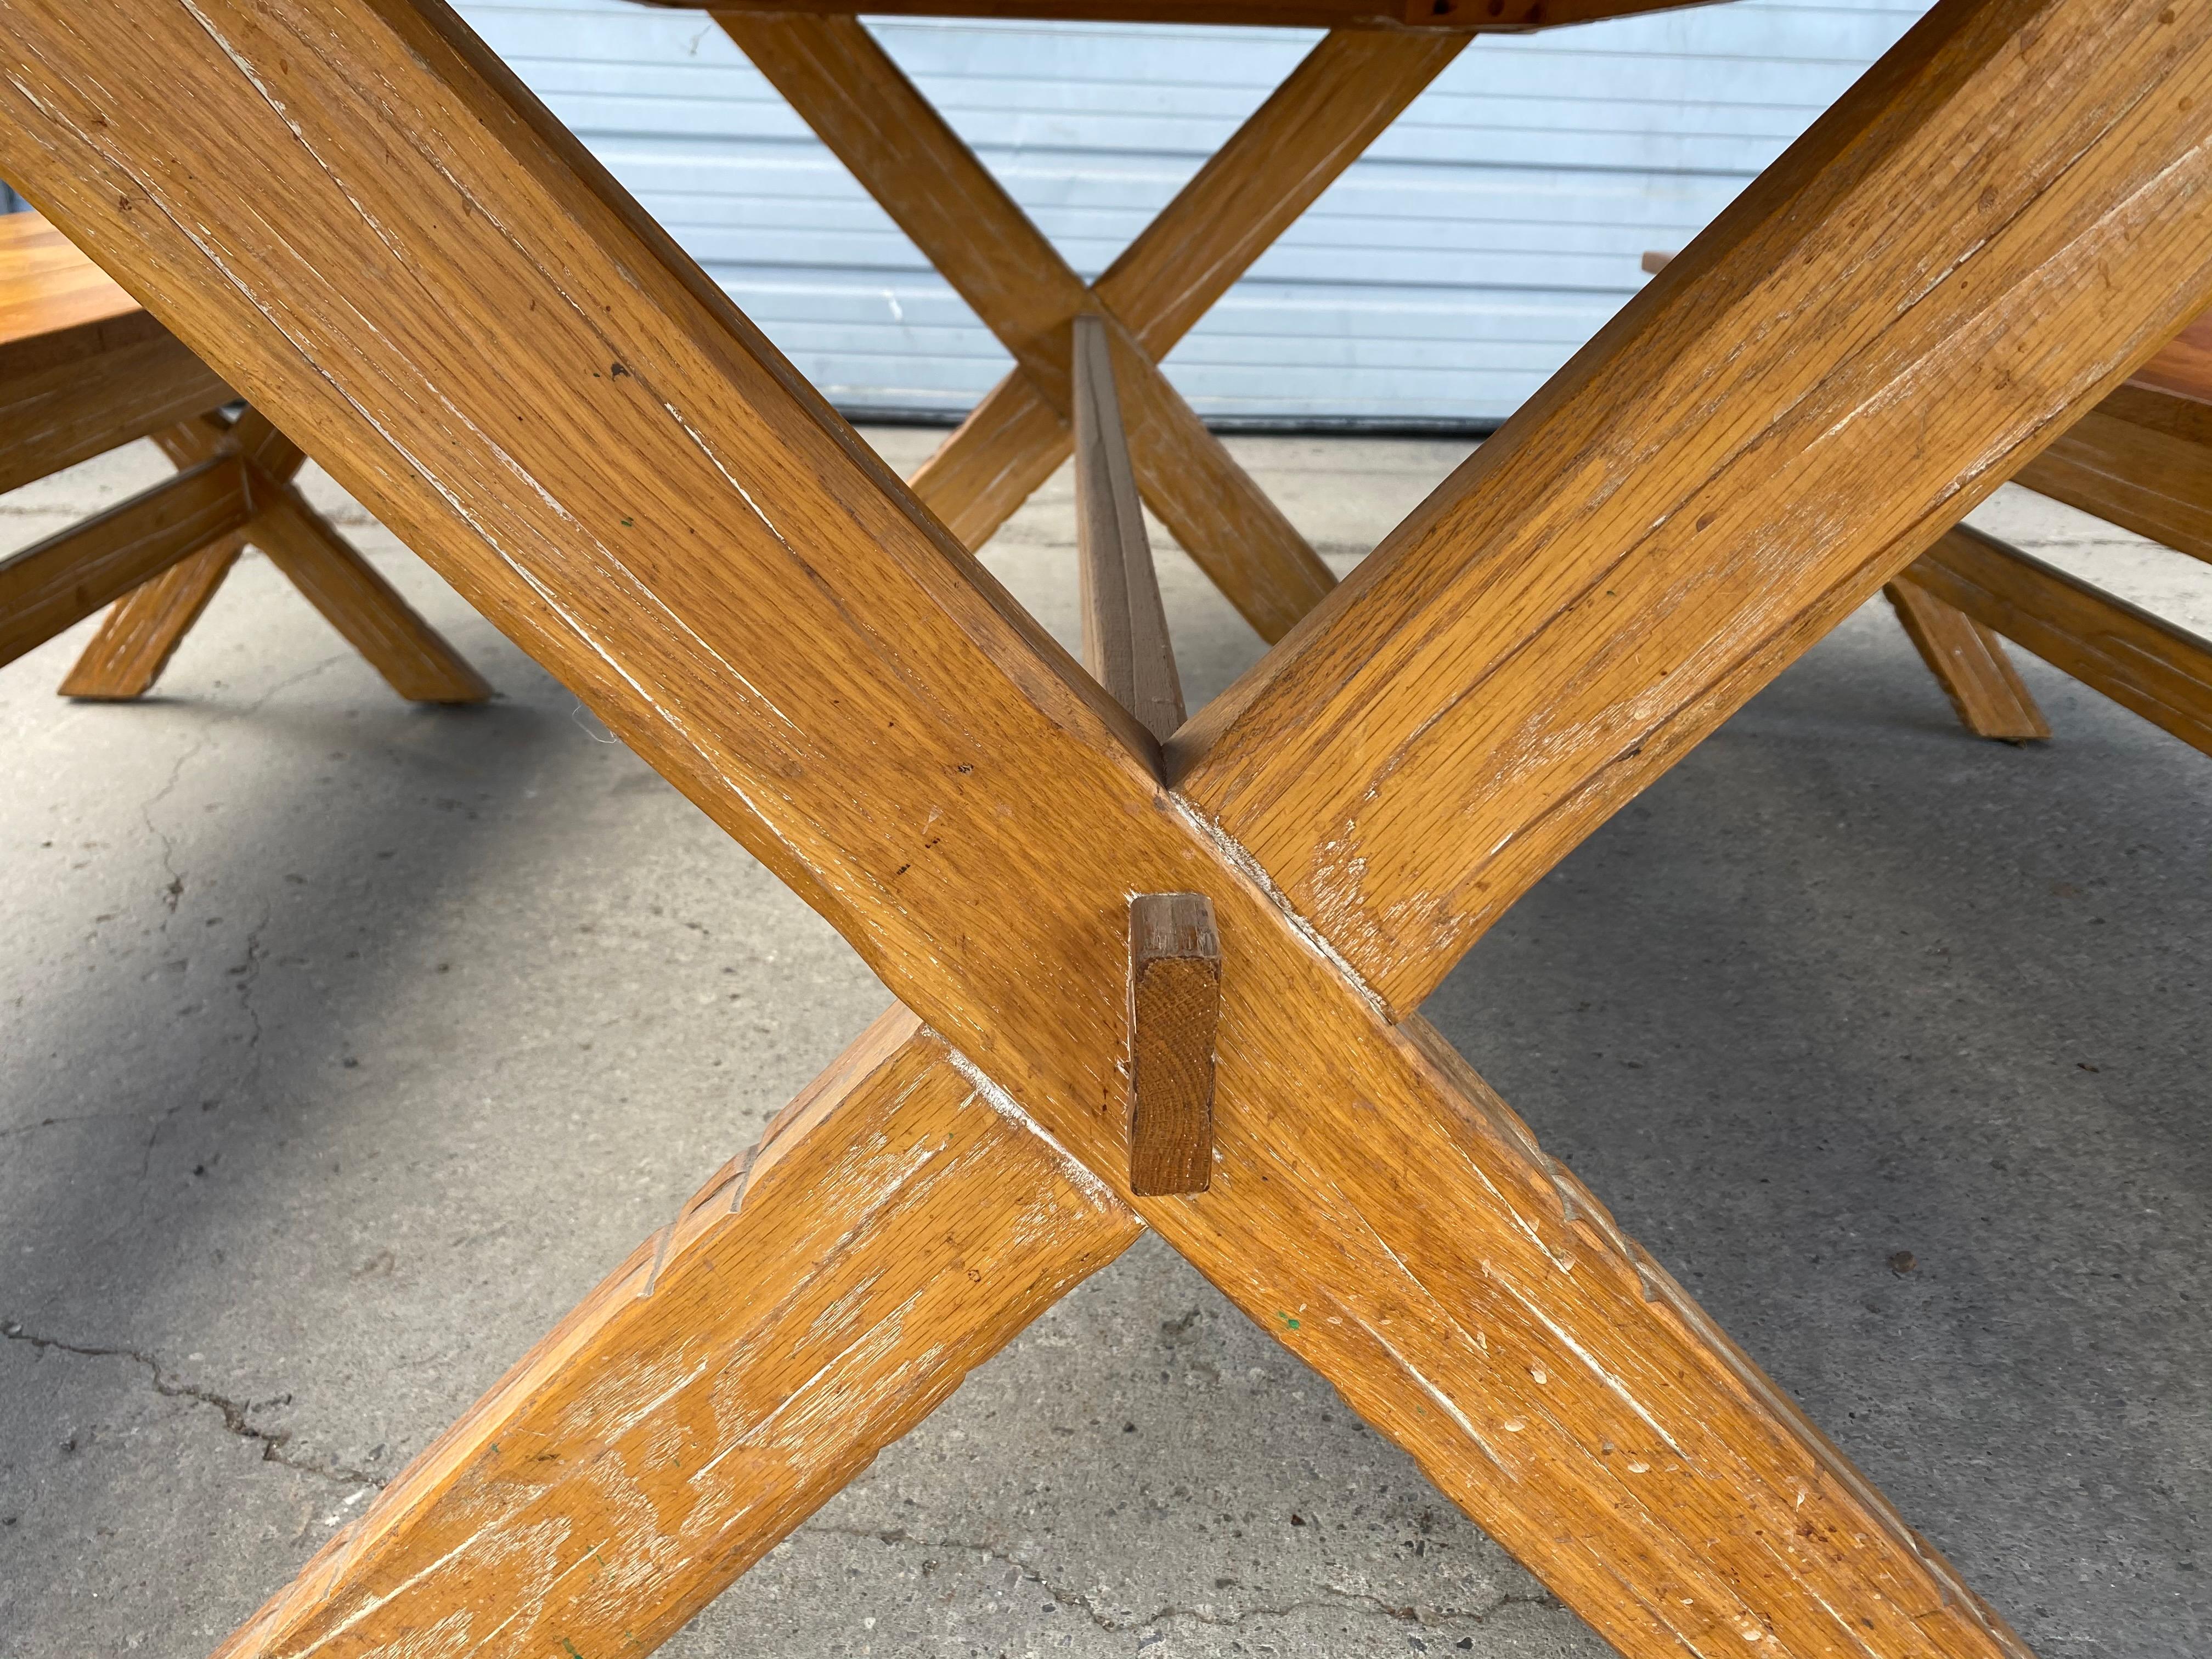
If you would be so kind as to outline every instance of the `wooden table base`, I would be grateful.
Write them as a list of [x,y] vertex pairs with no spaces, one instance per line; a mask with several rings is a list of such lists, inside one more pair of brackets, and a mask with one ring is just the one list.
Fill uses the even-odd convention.
[[[230,1643],[227,1654],[619,1654],[647,1650],[1055,1295],[1150,1225],[1295,1354],[1624,1655],[2022,1656],[2020,1641],[1413,1011],[1471,941],[1595,827],[1936,540],[2212,298],[2212,12],[2149,0],[1946,0],[1340,586],[1327,592],[1158,378],[1154,351],[1194,314],[1158,266],[1085,290],[953,152],[856,27],[822,17],[725,19],[856,165],[927,175],[890,190],[915,232],[958,225],[956,260],[1028,387],[957,442],[1018,482],[1061,441],[1033,411],[1120,426],[1099,438],[1101,618],[1145,609],[1115,456],[1242,605],[1283,641],[1245,680],[1162,741],[1026,617],[949,530],[999,513],[933,510],[890,471],[447,9],[426,0],[18,0],[1,13],[0,167],[632,746],[831,921],[905,1006],[835,1067],[753,1157],[718,1177]],[[1131,900],[1193,895],[1212,911],[1210,1179],[1202,1192],[1140,1193],[1133,1181]],[[1422,74],[1413,52],[1369,88],[1371,115]],[[1075,374],[1075,314],[1107,349]]]

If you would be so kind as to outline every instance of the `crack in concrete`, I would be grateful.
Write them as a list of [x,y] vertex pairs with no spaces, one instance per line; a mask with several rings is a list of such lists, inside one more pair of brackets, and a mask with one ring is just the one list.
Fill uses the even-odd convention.
[[1305,1610],[1330,1609],[1384,1618],[1394,1623],[1439,1631],[1480,1627],[1498,1613],[1517,1604],[1557,1609],[1564,1605],[1547,1591],[1530,1595],[1504,1591],[1491,1603],[1477,1611],[1434,1613],[1425,1618],[1413,1607],[1391,1603],[1376,1595],[1327,1584],[1325,1595],[1302,1598],[1279,1605],[1253,1606],[1229,1616],[1197,1607],[1166,1605],[1139,1619],[1121,1620],[1102,1610],[1089,1595],[1054,1583],[1034,1565],[1001,1548],[976,1540],[921,1539],[899,1529],[874,1529],[816,1522],[806,1530],[885,1545],[965,1553],[1004,1563],[1052,1595],[1060,1604],[1080,1608],[1096,1626],[1109,1633],[1125,1634],[1180,1620],[1212,1627],[1233,1627],[1255,1617],[1289,1616]]
[[175,790],[185,765],[205,748],[209,738],[203,733],[178,755],[163,785],[141,805],[141,817],[149,832],[161,842],[162,866],[171,878],[162,890],[164,903],[172,915],[176,912],[185,889],[185,879],[174,863],[174,841],[154,822],[153,809]]
[[248,932],[245,942],[245,958],[241,965],[231,971],[238,977],[237,989],[242,1010],[250,1025],[247,1052],[253,1056],[257,1073],[261,1060],[259,1051],[264,1032],[262,1022],[253,996],[260,969],[262,955],[261,937],[270,921],[270,910],[264,905],[259,921]]
[[147,1368],[155,1390],[165,1397],[187,1400],[213,1407],[220,1413],[228,1433],[262,1446],[262,1460],[341,1485],[381,1489],[386,1480],[341,1464],[313,1462],[287,1455],[283,1449],[291,1438],[289,1431],[274,1431],[256,1428],[248,1419],[256,1402],[236,1401],[200,1386],[172,1377],[153,1357],[137,1350],[78,1345],[28,1332],[16,1321],[0,1322],[0,1338],[28,1343],[40,1351],[57,1351],[81,1357],[125,1358]]
[[[161,843],[163,866],[171,879],[162,890],[166,908],[173,915],[185,890],[185,878],[174,862],[174,842],[154,823],[152,811],[179,785],[183,769],[205,749],[214,732],[205,730],[178,755],[163,785],[141,805],[141,817],[149,833]],[[275,696],[347,659],[349,653],[337,651],[276,684],[238,711],[234,718],[242,720],[257,713]]]

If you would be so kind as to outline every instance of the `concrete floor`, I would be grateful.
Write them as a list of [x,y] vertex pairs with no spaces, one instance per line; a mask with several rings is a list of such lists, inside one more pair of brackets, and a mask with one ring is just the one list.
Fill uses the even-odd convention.
[[[0,1656],[203,1655],[878,1012],[886,997],[839,939],[353,508],[353,532],[502,691],[482,711],[401,706],[257,557],[241,565],[148,704],[72,707],[51,693],[85,629],[0,674]],[[2021,750],[1965,738],[1883,610],[1860,614],[1569,860],[1474,952],[1427,1010],[1547,1139],[2049,1657],[2203,1654],[2212,1624],[2212,763],[2031,660],[2057,740]],[[705,1656],[1596,1656],[1589,1633],[1176,1257],[1148,1242],[1074,1294],[691,1626],[667,1651]],[[1438,479],[1462,452],[1449,444],[1266,440],[1233,446],[1342,568]],[[2212,572],[2009,491],[1979,519],[2212,631]],[[990,562],[1063,637],[1076,623],[1064,478],[1009,527]],[[0,500],[0,538],[23,544],[166,471],[145,446]],[[1194,702],[1220,688],[1258,647],[1177,554],[1166,580]],[[872,434],[903,469],[935,434]]]

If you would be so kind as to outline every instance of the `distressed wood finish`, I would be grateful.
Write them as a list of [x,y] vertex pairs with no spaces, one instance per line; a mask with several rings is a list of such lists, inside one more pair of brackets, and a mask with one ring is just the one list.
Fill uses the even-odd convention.
[[252,514],[242,466],[234,459],[216,459],[178,476],[0,562],[0,665],[14,660],[199,550],[241,529]]
[[1961,723],[1978,737],[2014,743],[2049,738],[2049,726],[1994,633],[1972,617],[1939,599],[1905,574],[1888,583],[1883,591],[1902,627],[1951,703]]
[[[2124,378],[2212,297],[2212,221],[2197,210],[2212,171],[2212,14],[2147,3],[2096,7],[2061,0],[1943,1],[1414,514],[1290,639],[1196,720],[1173,747],[1172,775],[1395,1012],[1411,1010],[1503,910],[1583,838]],[[2129,281],[2116,292],[2098,274],[2125,264]]]
[[[1464,47],[1467,36],[1346,29],[1328,34],[1106,271],[1093,288],[1098,304],[1120,318],[1145,354],[1158,362]],[[970,548],[980,547],[1068,456],[1068,429],[1036,385],[1018,368],[998,385],[912,478],[913,489]],[[1272,642],[1293,617],[1259,631]]]
[[1911,568],[1911,579],[1949,605],[2203,752],[2212,755],[2212,644],[2040,560],[1967,526],[1949,532]]
[[164,336],[118,348],[86,361],[0,379],[0,489],[9,491],[220,405],[233,395],[223,381],[177,341]]
[[1184,722],[1184,707],[1169,630],[1127,447],[1105,328],[1095,316],[1078,317],[1074,327],[1077,531],[1082,599],[1084,662],[1098,683],[1158,738],[1164,740]]
[[[856,19],[721,12],[716,21],[992,330],[1060,422],[1073,414],[1072,321],[1100,302]],[[1277,638],[1326,592],[1334,580],[1317,556],[1183,402],[1146,353],[1121,340],[1114,354],[1129,420],[1129,446],[1139,490],[1177,541],[1264,637]],[[1121,334],[1123,326],[1109,314],[1105,325]]]
[[[148,693],[245,548],[246,538],[241,530],[188,556],[117,601],[58,689],[60,696],[90,701],[128,701]],[[182,471],[231,452],[232,422],[220,413],[210,412],[151,434],[174,465]]]
[[[76,0],[17,0],[0,25],[23,70],[0,88],[0,162],[120,270],[187,343],[235,363],[243,390],[643,755],[837,926],[873,969],[1094,1171],[1127,1168],[1117,1067],[1127,1048],[1123,1002],[1091,992],[1122,972],[1130,892],[1200,891],[1213,902],[1224,956],[1212,1188],[1201,1198],[1143,1200],[1147,1218],[1627,1655],[1730,1650],[1771,1638],[1784,1651],[1979,1656],[2020,1651],[1997,1623],[1447,1049],[1383,1014],[1151,773],[1147,736],[1031,623],[447,11],[386,0],[198,0],[191,11]],[[282,240],[220,181],[251,173],[288,204]],[[1984,9],[2070,38],[2087,0]],[[2099,12],[2112,60],[2138,71],[2132,13]],[[1419,1204],[1406,1202],[1409,1170],[1430,1172]]]
[[[2014,482],[2202,560],[2212,561],[2212,404],[2147,383],[2148,371],[2111,395],[2014,475]],[[2148,368],[2158,369],[2168,356],[2162,352]]]
[[757,1149],[717,1172],[669,1226],[648,1239],[222,1649],[219,1659],[409,1653],[606,1655],[649,1652],[951,1393],[964,1376],[1082,1279],[1121,1254],[1143,1225],[1101,1182],[958,1070],[943,1042],[894,1007],[774,1121]]
[[1129,1191],[1138,1196],[1188,1194],[1206,1191],[1212,1177],[1215,1048],[1221,1002],[1222,953],[1211,902],[1200,894],[1146,894],[1131,899],[1129,915]]
[[1275,27],[1362,27],[1440,33],[1522,32],[1712,3],[1709,0],[639,0],[649,6],[752,14],[845,16],[863,10],[870,15],[1243,25]]

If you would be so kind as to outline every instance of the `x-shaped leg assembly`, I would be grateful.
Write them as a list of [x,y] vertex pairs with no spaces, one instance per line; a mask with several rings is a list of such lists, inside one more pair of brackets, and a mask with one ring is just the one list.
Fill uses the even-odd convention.
[[[1946,0],[1240,684],[1161,744],[1053,642],[490,54],[434,0],[17,0],[1,14],[0,169],[599,716],[832,922],[905,1005],[872,1031],[232,1640],[232,1654],[638,1653],[666,1636],[1062,1290],[1153,1227],[1626,1654],[2020,1655],[2018,1641],[1413,1011],[1476,936],[1583,837],[1899,570],[2212,299],[2212,11],[2154,0]],[[1170,893],[1211,902],[1221,961],[1211,1183],[1202,1194],[1135,1198],[1127,1182],[1130,899]],[[1115,300],[1111,369],[1141,434],[1152,366]],[[1048,383],[1073,347],[1048,319],[1021,372]]]
[[235,422],[206,415],[153,434],[179,470],[177,476],[10,557],[0,565],[0,664],[11,660],[112,602],[112,609],[59,688],[65,696],[126,701],[148,692],[246,544],[257,545],[402,697],[425,702],[465,703],[489,698],[491,689],[290,483],[306,456],[263,417],[250,409]]
[[1082,313],[1103,319],[1128,417],[1131,456],[1141,495],[1181,544],[1264,639],[1276,641],[1334,584],[1328,568],[1183,401],[1155,363],[1466,45],[1467,35],[1334,30],[1097,282],[1087,287],[854,17],[717,10],[715,19],[1000,339],[1017,367],[913,478],[914,491],[970,549],[979,547],[1068,456],[1072,415],[1071,321]]
[[[96,700],[128,700],[149,691],[246,546],[255,544],[402,697],[416,702],[467,704],[489,698],[490,688],[290,483],[307,457],[251,409],[234,423],[207,416],[155,435],[181,474],[92,524],[112,519],[162,520],[165,530],[130,538],[134,552],[174,560],[118,599],[59,688],[64,696]],[[219,528],[210,534],[205,523],[181,526],[160,506],[167,492],[194,487],[201,468],[228,491]],[[87,533],[88,526],[64,534],[62,542]],[[194,549],[176,558],[176,546]]]

